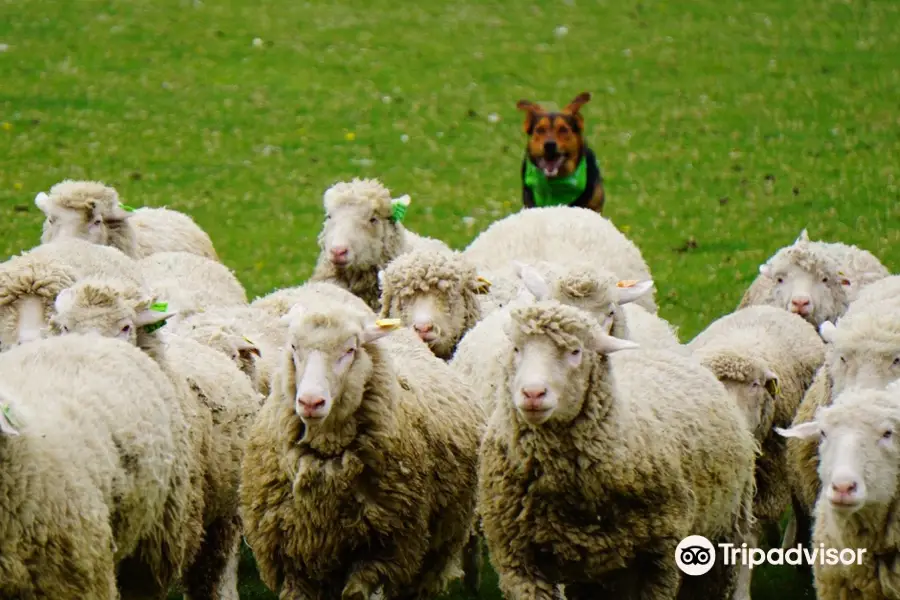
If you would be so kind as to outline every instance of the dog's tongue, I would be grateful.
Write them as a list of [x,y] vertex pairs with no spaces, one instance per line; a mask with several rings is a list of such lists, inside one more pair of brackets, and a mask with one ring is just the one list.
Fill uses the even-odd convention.
[[560,157],[552,162],[547,160],[543,158],[539,160],[539,165],[542,170],[547,177],[552,177],[556,176],[561,166],[564,161],[564,157]]

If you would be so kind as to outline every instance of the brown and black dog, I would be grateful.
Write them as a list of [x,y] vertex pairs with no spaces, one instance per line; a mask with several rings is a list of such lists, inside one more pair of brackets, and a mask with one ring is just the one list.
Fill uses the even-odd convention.
[[547,112],[539,105],[527,100],[520,100],[517,104],[518,109],[526,112],[524,129],[529,138],[521,170],[523,186],[523,203],[525,207],[566,205],[587,208],[602,214],[605,199],[603,180],[595,154],[586,144],[584,137],[584,119],[580,112],[581,107],[591,99],[591,93],[584,92],[576,96],[561,112]]

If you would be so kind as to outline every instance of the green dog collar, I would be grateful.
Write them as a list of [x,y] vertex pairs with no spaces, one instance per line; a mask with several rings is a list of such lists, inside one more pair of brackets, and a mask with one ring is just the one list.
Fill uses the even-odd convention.
[[526,159],[526,170],[524,183],[532,190],[535,206],[548,206],[569,205],[575,202],[581,194],[585,191],[587,183],[587,157],[583,156],[574,172],[566,177],[556,178],[548,178],[530,159]]

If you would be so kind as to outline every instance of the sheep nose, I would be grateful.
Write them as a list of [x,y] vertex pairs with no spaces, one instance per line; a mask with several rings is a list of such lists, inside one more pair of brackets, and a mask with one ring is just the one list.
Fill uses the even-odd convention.
[[848,482],[841,482],[835,483],[834,481],[831,485],[833,491],[837,494],[844,496],[848,496],[852,494],[856,491],[858,486],[855,481],[850,481]]
[[414,330],[420,334],[425,334],[431,332],[433,328],[433,324],[430,322],[421,322],[413,324]]
[[299,406],[305,416],[310,416],[325,405],[326,401],[322,396],[304,395],[297,399]]
[[547,388],[544,386],[526,386],[521,389],[521,393],[525,399],[525,407],[528,409],[539,409],[541,406],[541,401],[547,396]]
[[556,141],[546,141],[543,145],[544,154],[548,156],[548,157],[552,157],[556,155],[558,151],[558,147]]
[[796,297],[791,299],[792,309],[795,312],[803,313],[807,311],[811,302],[810,298],[806,297]]
[[348,246],[336,246],[331,249],[330,253],[333,260],[339,261],[346,260],[349,250]]

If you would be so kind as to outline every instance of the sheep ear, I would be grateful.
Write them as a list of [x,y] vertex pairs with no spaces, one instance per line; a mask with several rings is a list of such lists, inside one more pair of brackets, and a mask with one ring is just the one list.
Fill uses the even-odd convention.
[[402,327],[402,319],[378,319],[371,324],[366,326],[363,331],[360,338],[360,344],[364,345],[381,338]]
[[54,302],[54,309],[57,314],[62,314],[72,309],[75,299],[75,291],[71,288],[66,288],[58,294]]
[[384,277],[385,277],[383,269],[379,269],[377,273],[377,279],[379,288],[383,289],[384,285]]
[[838,274],[838,279],[841,285],[848,287],[852,285],[852,281],[842,271],[838,271],[837,276]]
[[624,280],[617,282],[618,305],[625,304],[636,301],[652,290],[654,283],[652,279],[642,281],[628,280]]
[[836,330],[836,326],[830,321],[824,321],[819,327],[819,333],[821,338],[827,343],[833,343]]
[[135,317],[134,324],[138,328],[150,326],[164,323],[168,319],[176,315],[177,311],[169,309],[168,303],[153,303],[147,308],[137,313]]
[[280,317],[280,322],[284,325],[288,325],[292,322],[296,320],[301,318],[306,312],[306,308],[302,305],[298,303],[293,305],[286,314]]
[[809,242],[809,237],[808,232],[806,228],[804,228],[794,242],[794,244],[800,243],[803,242]]
[[787,429],[776,427],[774,429],[776,433],[786,438],[795,438],[805,440],[821,437],[821,430],[817,421],[811,421],[793,426]]
[[780,395],[781,392],[779,378],[775,373],[767,369],[764,375],[765,380],[764,386],[768,393],[774,398]]
[[19,428],[11,413],[11,407],[5,403],[0,403],[0,431],[3,435],[14,436],[20,435]]
[[518,261],[513,261],[514,268],[516,269],[517,274],[524,284],[527,290],[534,296],[537,301],[545,300],[550,298],[551,294],[550,286],[541,274],[535,269],[529,265]]
[[607,334],[600,329],[594,332],[593,347],[596,352],[603,354],[609,354],[623,350],[636,349],[641,346],[637,343],[612,336]]
[[250,355],[254,355],[261,358],[261,352],[257,345],[249,339],[245,337],[242,337],[237,340],[236,349],[239,355],[243,358],[249,358]]
[[47,193],[42,191],[37,194],[34,200],[35,205],[46,215],[49,215],[51,204],[50,197]]
[[759,266],[759,273],[765,277],[772,278],[772,268],[768,263],[764,263]]
[[476,277],[473,288],[476,294],[484,294],[488,293],[492,285],[491,281],[484,277],[480,275]]

